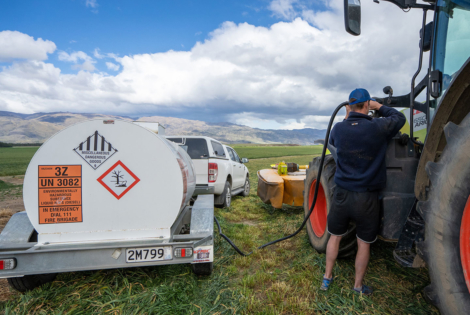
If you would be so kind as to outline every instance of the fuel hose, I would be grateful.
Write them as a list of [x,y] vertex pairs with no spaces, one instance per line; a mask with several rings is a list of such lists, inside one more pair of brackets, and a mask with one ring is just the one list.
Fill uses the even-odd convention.
[[[343,106],[348,105],[348,102],[344,102],[337,106],[330,119],[327,130],[325,138],[317,177],[316,182],[319,183],[321,178],[325,156],[329,139],[330,133],[334,120],[336,116],[339,111]],[[301,225],[295,232],[291,234],[275,240],[271,241],[260,246],[256,249],[262,249],[268,246],[275,244],[279,242],[284,241],[297,235],[304,227],[307,221],[312,213],[316,203],[319,189],[319,185],[315,185],[315,189],[313,201],[310,207],[308,215],[304,219]],[[223,234],[219,223],[216,217],[214,215],[214,220],[217,224],[219,235],[225,239],[237,252],[239,254],[243,256],[247,256],[252,255],[253,251],[249,253],[245,253],[241,250],[224,234]]]

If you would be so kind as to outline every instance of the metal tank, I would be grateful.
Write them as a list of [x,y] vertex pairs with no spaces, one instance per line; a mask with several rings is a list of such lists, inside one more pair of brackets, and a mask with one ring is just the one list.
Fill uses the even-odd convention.
[[23,198],[28,217],[38,234],[38,243],[80,242],[128,239],[157,238],[169,239],[171,227],[182,210],[189,202],[195,188],[195,175],[191,159],[183,149],[151,131],[130,122],[115,120],[93,120],[77,124],[60,131],[41,146],[34,156],[29,165],[25,176]]

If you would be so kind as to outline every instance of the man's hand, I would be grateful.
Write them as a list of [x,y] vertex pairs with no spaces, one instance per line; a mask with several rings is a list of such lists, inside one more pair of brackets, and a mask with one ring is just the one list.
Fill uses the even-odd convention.
[[384,105],[382,105],[379,103],[375,101],[372,101],[371,99],[369,109],[372,110],[378,110]]

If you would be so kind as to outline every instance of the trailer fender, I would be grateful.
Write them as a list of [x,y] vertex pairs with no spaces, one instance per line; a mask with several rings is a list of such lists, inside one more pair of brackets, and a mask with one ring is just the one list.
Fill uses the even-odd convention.
[[28,243],[35,230],[30,221],[25,211],[21,212],[15,213],[10,219],[0,235],[0,243]]
[[442,152],[447,143],[444,133],[444,126],[449,122],[453,122],[458,126],[470,111],[470,57],[459,71],[455,78],[442,97],[441,103],[436,112],[431,125],[428,131],[422,154],[419,163],[416,175],[415,186],[415,194],[418,200],[423,201],[427,199],[426,193],[426,189],[430,184],[429,174],[426,171],[426,164],[429,162],[437,162],[440,158]]

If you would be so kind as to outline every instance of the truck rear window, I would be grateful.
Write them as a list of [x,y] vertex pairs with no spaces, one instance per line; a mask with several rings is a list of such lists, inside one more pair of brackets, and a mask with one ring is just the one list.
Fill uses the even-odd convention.
[[186,146],[188,147],[187,153],[191,158],[192,159],[205,159],[209,158],[207,143],[205,139],[191,138],[184,138],[186,139],[178,138],[166,138],[169,140],[177,143],[181,143]]

